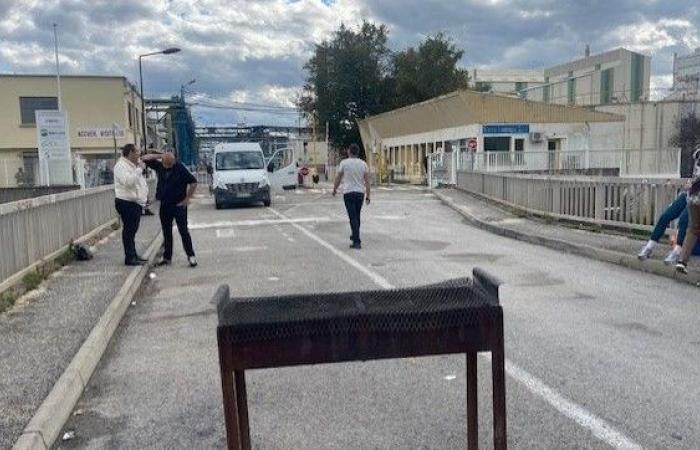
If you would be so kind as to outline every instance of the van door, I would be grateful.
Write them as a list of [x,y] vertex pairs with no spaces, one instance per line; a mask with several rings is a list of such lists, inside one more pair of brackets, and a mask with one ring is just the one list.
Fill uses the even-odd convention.
[[273,190],[280,191],[283,189],[292,189],[296,188],[297,182],[297,173],[298,169],[294,160],[293,149],[290,148],[278,149],[267,162],[267,167],[270,183]]

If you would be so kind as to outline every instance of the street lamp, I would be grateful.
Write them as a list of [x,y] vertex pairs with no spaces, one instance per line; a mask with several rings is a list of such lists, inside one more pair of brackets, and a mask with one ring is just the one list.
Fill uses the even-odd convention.
[[161,51],[148,53],[147,54],[139,55],[139,69],[140,85],[141,107],[141,118],[143,138],[143,149],[145,154],[147,148],[147,140],[146,117],[143,82],[142,69],[142,58],[155,55],[162,54],[168,55],[182,51],[178,48],[173,47]]

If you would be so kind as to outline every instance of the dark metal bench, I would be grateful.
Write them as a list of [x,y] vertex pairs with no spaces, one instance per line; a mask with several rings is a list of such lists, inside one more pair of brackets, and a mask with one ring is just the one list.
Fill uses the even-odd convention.
[[498,282],[476,268],[473,279],[464,278],[422,287],[391,290],[256,298],[230,299],[228,286],[221,286],[216,293],[219,322],[217,332],[228,448],[234,450],[251,449],[244,370],[301,365],[460,353],[466,353],[467,447],[475,450],[478,446],[477,383],[477,351],[491,351],[492,360],[494,448],[506,449],[506,411],[503,324],[502,310],[498,300]]

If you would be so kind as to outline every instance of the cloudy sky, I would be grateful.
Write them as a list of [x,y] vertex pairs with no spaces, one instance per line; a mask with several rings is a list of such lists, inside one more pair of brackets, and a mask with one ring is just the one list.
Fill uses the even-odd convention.
[[[700,3],[696,0],[531,0],[231,0],[0,0],[0,73],[49,73],[53,71],[53,22],[58,24],[61,53],[61,69],[63,73],[122,74],[134,81],[138,80],[137,55],[173,46],[181,47],[181,54],[144,59],[145,87],[148,96],[169,96],[178,93],[181,85],[195,78],[188,97],[192,102],[226,106],[236,102],[283,106],[290,106],[304,79],[303,65],[313,50],[313,44],[330,35],[341,23],[353,26],[366,19],[386,24],[390,31],[390,45],[394,50],[418,43],[424,36],[444,30],[466,52],[461,65],[470,68],[542,68],[580,57],[587,42],[595,53],[622,46],[652,56],[652,87],[660,94],[671,84],[672,53],[686,54],[700,46]],[[199,124],[243,122],[278,124],[296,123],[297,115],[284,109],[273,115],[197,107],[193,111]]]

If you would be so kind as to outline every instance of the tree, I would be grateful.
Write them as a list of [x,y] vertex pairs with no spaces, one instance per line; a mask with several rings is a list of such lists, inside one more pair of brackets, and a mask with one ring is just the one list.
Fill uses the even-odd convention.
[[693,173],[694,163],[692,156],[694,149],[700,145],[700,120],[693,112],[677,120],[677,133],[669,139],[669,145],[681,148],[681,177],[692,177]]
[[302,95],[297,102],[307,116],[320,125],[328,123],[329,131],[329,139],[333,145],[343,147],[353,143],[360,143],[360,138],[356,120],[371,115],[377,114],[386,110],[386,76],[388,69],[390,52],[387,46],[387,28],[383,25],[378,25],[365,21],[356,32],[342,24],[329,41],[325,41],[315,47],[314,54],[304,67],[308,74]]
[[412,47],[393,55],[392,61],[393,65],[392,76],[395,89],[392,107],[399,107],[423,101],[460,89],[467,88],[469,79],[467,70],[461,69],[457,65],[465,52],[457,48],[447,36],[442,33],[438,33],[423,40],[416,49]]

